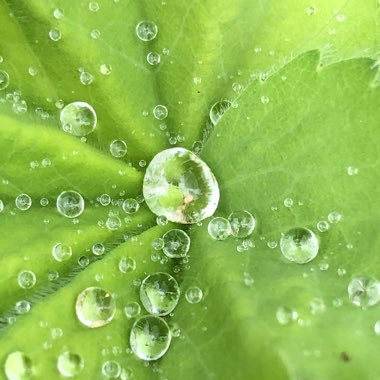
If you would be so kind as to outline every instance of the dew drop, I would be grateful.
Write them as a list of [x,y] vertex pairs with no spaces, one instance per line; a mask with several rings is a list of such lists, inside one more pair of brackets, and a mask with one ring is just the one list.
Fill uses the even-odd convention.
[[167,315],[172,312],[177,305],[180,295],[180,290],[177,281],[169,274],[163,272],[159,272],[147,276],[142,282],[140,288],[140,299],[144,307],[149,313],[162,316]]
[[4,208],[4,204],[2,200],[0,200],[0,212],[3,212]]
[[132,301],[127,304],[124,309],[124,312],[127,318],[135,318],[140,315],[141,311],[141,309],[140,305],[136,302]]
[[324,232],[328,231],[330,227],[327,221],[319,221],[317,224],[317,228],[320,232]]
[[136,263],[134,259],[130,257],[122,257],[120,260],[118,265],[120,272],[125,273],[133,272],[136,268]]
[[218,102],[217,102],[211,107],[209,117],[210,115],[210,119],[213,124],[214,125],[218,124],[226,111],[232,106],[232,102],[228,100],[223,100]]
[[319,248],[319,243],[318,239],[314,233],[310,230],[306,228],[293,228],[285,233],[281,238],[280,243],[281,252],[283,253],[284,257],[290,261],[295,262],[299,264],[307,263],[315,258],[318,252]]
[[167,225],[168,221],[168,219],[163,215],[159,215],[158,217],[157,215],[156,221],[157,225],[162,226],[163,226]]
[[73,102],[67,105],[61,110],[60,117],[61,126],[64,131],[78,137],[86,136],[87,135],[94,131],[97,123],[97,117],[94,109],[87,103],[78,101],[79,102]]
[[287,199],[284,199],[283,203],[285,207],[289,208],[292,207],[294,202],[293,203],[293,199],[289,198],[285,198]]
[[351,302],[356,306],[364,308],[376,305],[380,300],[380,283],[375,278],[364,276],[360,276],[362,277],[353,278],[350,282],[348,286],[348,295]]
[[18,209],[22,211],[26,211],[27,210],[31,207],[32,203],[32,201],[31,197],[27,194],[23,194],[25,193],[18,195],[15,200],[15,204]]
[[336,15],[336,18],[339,23],[343,23],[344,22],[346,18],[344,14],[340,13]]
[[310,310],[312,314],[319,314],[325,312],[326,308],[326,306],[323,300],[319,298],[315,298],[311,300],[309,304]]
[[161,120],[165,119],[168,115],[168,110],[166,106],[162,105],[156,105],[153,110],[153,114],[156,119]]
[[22,301],[18,301],[15,306],[15,309],[18,314],[25,314],[29,312],[31,308],[31,306],[29,302],[25,300],[20,300]]
[[311,16],[315,14],[316,12],[316,7],[314,6],[309,6],[306,8],[306,12],[308,16]]
[[93,12],[98,12],[100,8],[98,3],[96,2],[90,2],[89,5],[89,10]]
[[162,357],[167,351],[171,342],[171,334],[170,329],[165,320],[159,317],[147,315],[149,316],[143,316],[136,320],[132,327],[130,337],[130,343],[133,353],[140,359],[148,361],[156,360]]
[[101,243],[94,243],[92,247],[92,251],[95,256],[100,256],[104,254],[105,252],[105,246]]
[[84,71],[80,73],[80,82],[84,85],[89,85],[93,83],[94,79],[93,75],[91,73]]
[[139,210],[140,206],[140,205],[136,199],[130,198],[125,200],[124,201],[122,205],[123,210],[128,214],[133,214],[137,212]]
[[190,238],[187,233],[179,229],[173,229],[168,231],[164,234],[162,239],[164,244],[163,249],[164,254],[170,258],[178,258],[185,257],[189,251],[190,245]]
[[380,320],[378,320],[374,325],[374,331],[377,336],[380,336]]
[[152,241],[152,248],[153,246],[154,250],[158,250],[156,251],[163,249],[164,245],[165,244],[163,239],[161,238],[157,238]]
[[219,199],[219,189],[215,178],[209,167],[198,157],[192,152],[183,148],[171,148],[163,151],[156,155],[148,165],[144,179],[143,188],[144,197],[148,206],[152,212],[159,216],[163,215],[170,221],[179,223],[188,224],[196,223],[210,216],[215,212]]
[[191,286],[186,290],[185,295],[186,301],[191,304],[195,304],[200,302],[202,300],[203,296],[203,290],[196,286]]
[[208,232],[211,237],[215,240],[225,240],[231,235],[232,231],[231,225],[228,219],[221,217],[215,217],[209,222],[208,227]]
[[238,238],[245,238],[251,235],[255,227],[255,220],[252,214],[244,209],[240,211],[233,212],[229,215],[228,219],[230,223],[231,227],[231,234]]
[[49,31],[49,36],[52,41],[56,42],[60,40],[62,36],[61,37],[61,33],[59,29],[55,28],[54,28]]
[[270,100],[268,96],[261,96],[260,100],[263,105],[264,105],[268,104]]
[[68,218],[75,218],[82,214],[83,210],[84,212],[85,205],[83,197],[77,192],[73,190],[64,191],[57,196],[56,206],[59,213],[64,216]]
[[22,270],[18,275],[18,283],[21,288],[25,289],[29,289],[33,287],[36,283],[36,276],[33,271],[27,270]]
[[69,377],[67,378],[74,377],[81,373],[84,367],[84,361],[82,357],[78,354],[67,351],[59,355],[57,362],[57,367],[60,374],[64,377]]
[[279,324],[282,325],[287,325],[294,321],[298,319],[298,313],[295,311],[287,307],[281,306],[277,308],[276,313],[276,318]]
[[328,214],[328,221],[333,224],[335,224],[339,222],[342,218],[342,216],[339,212],[333,211]]
[[91,38],[95,39],[95,40],[100,38],[101,33],[100,32],[98,29],[93,29],[95,30],[92,30],[90,34]]
[[9,354],[6,359],[4,367],[5,374],[8,380],[28,380],[32,378],[33,373],[32,362],[30,358],[22,352],[17,351]]
[[59,262],[66,261],[70,259],[72,255],[72,249],[70,246],[63,243],[58,243],[54,245],[52,249],[52,254],[55,260]]
[[101,64],[99,69],[101,74],[106,76],[110,75],[112,71],[112,67],[108,64]]
[[118,379],[121,374],[121,367],[119,363],[115,361],[111,360],[113,361],[107,361],[103,364],[102,369],[102,374],[108,379]]
[[140,40],[145,41],[150,41],[154,39],[157,36],[158,32],[158,28],[156,24],[152,21],[142,21],[137,24],[136,29],[136,34]]
[[127,144],[122,140],[115,140],[111,142],[110,147],[110,152],[113,157],[120,158],[125,156],[127,152]]
[[9,83],[9,76],[7,72],[3,70],[0,70],[0,90],[3,90],[8,87]]
[[359,169],[355,167],[351,166],[350,165],[347,169],[347,173],[349,176],[353,176],[358,174],[359,173]]
[[110,231],[114,231],[118,230],[121,226],[121,220],[118,216],[114,215],[112,215],[108,217],[106,221],[106,226]]
[[111,322],[114,316],[116,309],[115,301],[111,294],[99,287],[89,287],[82,291],[77,298],[75,308],[77,317],[82,324],[91,328],[96,328],[104,326]]
[[154,66],[159,64],[161,60],[161,57],[159,53],[155,52],[149,52],[147,55],[147,61],[150,65]]
[[102,206],[106,206],[110,204],[111,202],[111,198],[109,194],[103,194],[99,197],[99,201]]
[[59,8],[55,8],[53,11],[53,17],[57,19],[62,19],[64,17],[64,13],[63,9]]

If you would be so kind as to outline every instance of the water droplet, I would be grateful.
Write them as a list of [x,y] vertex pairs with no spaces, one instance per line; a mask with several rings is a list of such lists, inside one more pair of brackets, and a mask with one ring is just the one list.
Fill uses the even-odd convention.
[[32,201],[31,197],[27,194],[21,194],[17,196],[15,200],[15,204],[18,209],[22,211],[26,211],[27,210],[31,207],[32,203]]
[[153,114],[156,119],[161,120],[165,119],[168,115],[168,110],[166,106],[162,105],[156,105],[153,110]]
[[298,313],[295,311],[287,307],[281,306],[277,308],[276,313],[276,318],[279,324],[283,325],[287,325],[294,321],[298,320]]
[[135,318],[140,314],[141,310],[141,309],[140,305],[136,302],[132,301],[127,304],[124,309],[125,314],[127,317],[128,318]]
[[336,16],[336,18],[339,23],[343,23],[344,22],[346,18],[344,14],[340,13],[339,12]]
[[18,275],[18,283],[21,288],[25,289],[29,289],[33,287],[36,283],[36,276],[33,271],[27,270],[22,270]]
[[267,244],[268,247],[272,249],[275,249],[277,246],[278,245],[276,241],[269,241]]
[[157,36],[158,32],[158,28],[156,24],[152,21],[142,21],[137,24],[136,29],[136,34],[140,40],[145,41],[150,41],[154,39]]
[[92,251],[94,255],[99,256],[103,255],[105,252],[105,246],[101,243],[94,243],[92,247]]
[[195,286],[191,286],[186,290],[185,295],[185,297],[188,303],[189,302],[191,304],[195,304],[200,302],[202,300],[203,296],[203,292],[199,287]]
[[244,209],[240,211],[233,212],[229,215],[228,219],[230,223],[231,227],[231,234],[238,238],[246,238],[252,234],[255,227],[255,220],[252,214]]
[[208,227],[208,232],[211,237],[216,240],[225,240],[231,235],[232,231],[231,225],[228,219],[221,217],[215,217],[209,222]]
[[52,254],[55,260],[59,262],[65,261],[71,258],[72,254],[72,249],[70,246],[63,243],[58,243],[52,247]]
[[134,354],[140,359],[148,361],[156,360],[162,357],[167,351],[171,342],[171,333],[168,325],[162,318],[155,316],[149,316],[151,315],[141,317],[134,323],[131,330],[130,341],[131,348]]
[[111,294],[99,287],[88,287],[78,295],[75,306],[76,314],[80,322],[86,326],[92,328],[96,328],[101,327],[111,322],[114,316],[116,309],[115,301]]
[[4,208],[4,204],[2,200],[0,200],[0,212],[3,212]]
[[30,66],[28,69],[28,73],[32,76],[34,76],[38,74],[38,69],[34,67]]
[[283,203],[285,207],[289,208],[292,207],[294,202],[293,203],[293,199],[289,198],[285,198],[287,199],[284,199]]
[[347,172],[349,176],[353,176],[358,174],[359,173],[359,169],[355,167],[351,166],[350,165],[347,169]]
[[18,301],[15,306],[15,309],[18,314],[25,314],[29,312],[31,307],[30,303],[29,302],[25,300],[20,300],[22,301]]
[[219,189],[215,178],[209,167],[198,157],[192,152],[183,148],[171,148],[163,151],[156,155],[148,165],[144,179],[143,188],[144,197],[150,210],[157,215],[164,215],[169,221],[186,224],[196,223],[210,216],[215,212],[219,199]]
[[186,256],[189,250],[190,246],[190,238],[187,233],[179,229],[173,229],[168,231],[164,234],[162,239],[164,243],[163,250],[164,254],[170,258],[180,258]]
[[262,104],[266,105],[267,104],[268,104],[270,100],[268,96],[261,96],[260,100]]
[[374,325],[374,330],[376,335],[380,336],[380,320],[378,320]]
[[164,246],[164,240],[161,238],[157,238],[152,241],[152,247],[156,250],[161,250]]
[[112,71],[112,67],[108,64],[101,64],[100,67],[100,72],[102,75],[106,75],[106,76],[110,75]]
[[121,226],[121,221],[119,217],[115,215],[112,215],[108,217],[106,221],[106,226],[110,231],[114,231],[118,230]]
[[49,36],[51,40],[55,42],[60,40],[62,36],[61,37],[61,33],[59,29],[55,28],[54,28],[49,31]]
[[61,126],[64,131],[78,137],[86,136],[87,135],[94,131],[97,123],[97,117],[95,111],[88,103],[82,102],[74,102],[67,105],[61,110],[60,117]]
[[301,264],[306,263],[314,259],[318,252],[319,248],[319,244],[318,239],[314,233],[310,230],[306,228],[293,228],[287,232],[281,237],[280,244],[281,251],[287,260]]
[[122,140],[115,140],[111,142],[110,147],[110,152],[112,156],[118,158],[123,157],[126,155],[127,151],[127,144]]
[[84,212],[85,205],[83,197],[77,192],[73,190],[64,191],[57,197],[56,206],[59,213],[64,216],[68,218],[75,218],[82,214],[83,210]]
[[380,300],[380,283],[376,279],[366,276],[362,276],[357,278],[353,278],[350,282],[348,286],[348,295],[350,300],[354,305],[365,308],[367,307],[376,305]]
[[316,12],[316,7],[314,6],[309,6],[306,8],[306,12],[308,16],[311,16],[315,14]]
[[319,268],[321,271],[325,271],[328,270],[329,266],[330,265],[326,262],[320,262],[319,264]]
[[335,224],[339,222],[342,218],[342,216],[339,212],[333,211],[328,214],[328,221],[333,224]]
[[99,197],[99,201],[102,206],[106,206],[110,204],[111,202],[111,198],[109,194],[103,194]]
[[161,272],[149,275],[142,281],[140,289],[140,299],[145,309],[151,314],[163,316],[172,312],[178,303],[180,295],[180,290],[177,282],[171,275]]
[[346,275],[347,272],[346,271],[344,268],[338,268],[337,270],[337,274],[341,277],[345,275]]
[[99,39],[101,34],[99,30],[95,29],[91,31],[90,36],[94,39]]
[[217,102],[211,107],[210,112],[210,118],[211,122],[215,125],[220,122],[221,119],[226,111],[232,106],[232,102],[228,100],[223,100],[218,102]]
[[102,374],[108,379],[118,379],[121,374],[121,367],[119,363],[115,361],[107,361],[103,364],[102,369]]
[[78,263],[82,268],[83,266],[83,268],[88,266],[90,261],[88,257],[86,256],[80,256],[78,259]]
[[136,263],[134,259],[130,257],[122,257],[120,260],[118,265],[120,272],[125,273],[131,272],[135,270],[136,268]]
[[167,225],[168,221],[168,219],[163,215],[159,215],[158,217],[157,215],[156,221],[157,225],[162,226],[163,226]]
[[140,205],[136,199],[130,198],[125,200],[124,201],[122,205],[123,210],[128,214],[132,214],[137,212],[139,210],[140,206]]
[[53,17],[57,19],[62,19],[64,16],[64,10],[60,8],[55,8],[53,11]]
[[31,379],[33,374],[32,363],[31,359],[27,355],[20,351],[16,351],[9,354],[6,359],[4,367],[5,374],[8,380],[27,380]]
[[98,12],[100,8],[98,3],[96,2],[90,2],[89,5],[89,10],[93,12]]
[[324,232],[328,231],[330,227],[328,222],[326,221],[319,221],[317,224],[317,228],[320,232]]
[[310,310],[312,314],[319,314],[325,312],[326,308],[326,306],[323,300],[319,298],[315,298],[311,300],[309,304]]
[[89,85],[93,83],[94,78],[92,74],[88,72],[84,71],[80,73],[80,82],[84,85]]
[[8,87],[9,83],[9,76],[7,72],[2,70],[0,70],[0,90],[3,90]]
[[59,356],[57,362],[57,367],[60,374],[64,377],[73,377],[79,374],[83,370],[84,366],[84,361],[82,357],[78,354],[66,351]]
[[161,57],[159,53],[155,52],[149,52],[147,55],[147,61],[150,65],[154,66],[159,64],[161,60]]
[[51,335],[52,339],[56,340],[62,337],[63,335],[63,330],[60,328],[52,328],[51,331]]

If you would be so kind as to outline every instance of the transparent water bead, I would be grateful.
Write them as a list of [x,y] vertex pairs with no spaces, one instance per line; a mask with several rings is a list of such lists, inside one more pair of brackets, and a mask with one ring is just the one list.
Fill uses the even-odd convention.
[[97,116],[95,111],[92,106],[85,102],[77,101],[78,102],[73,102],[67,105],[61,110],[60,117],[61,126],[64,131],[71,134],[75,136],[82,137],[87,135],[94,131],[97,123]]
[[162,238],[164,243],[163,250],[164,254],[170,258],[180,258],[186,256],[189,250],[190,246],[190,238],[187,233],[179,229],[172,229],[165,233]]
[[9,75],[6,71],[2,70],[0,70],[0,90],[3,90],[8,87],[9,83]]
[[177,281],[169,274],[163,272],[159,272],[147,276],[142,282],[140,288],[140,299],[144,307],[149,313],[162,316],[167,315],[172,312],[178,303],[180,295],[180,290]]
[[157,36],[158,32],[158,28],[156,24],[152,21],[142,21],[137,24],[136,29],[136,34],[140,40],[145,41],[150,41],[154,39]]
[[141,311],[141,307],[140,306],[137,302],[133,301],[127,304],[124,309],[124,312],[127,318],[135,318],[139,315]]
[[108,379],[118,379],[121,374],[122,369],[119,363],[115,361],[111,360],[112,361],[107,361],[103,364],[102,369],[102,374]]
[[380,300],[380,282],[374,278],[365,276],[360,276],[362,277],[353,278],[350,282],[348,286],[348,295],[351,302],[356,306],[364,308],[376,305]]
[[55,28],[51,29],[48,34],[50,35],[49,36],[52,41],[56,42],[60,40],[62,36],[61,35],[61,31],[59,29]]
[[129,257],[122,257],[120,260],[118,265],[120,272],[124,273],[133,272],[136,268],[136,262],[133,258]]
[[20,351],[16,351],[9,354],[6,359],[4,367],[4,371],[6,376],[8,380],[27,380],[32,379],[33,372],[32,361],[27,355]]
[[379,320],[375,322],[374,327],[374,331],[377,336],[380,336],[380,320]]
[[15,204],[18,209],[22,211],[26,211],[27,210],[31,207],[32,203],[32,201],[31,197],[27,194],[23,194],[25,193],[18,195],[15,200]]
[[127,152],[127,144],[122,140],[115,140],[113,141],[112,141],[109,148],[110,150],[111,155],[116,158],[120,158],[125,156]]
[[221,217],[215,217],[209,222],[208,227],[208,232],[211,237],[215,240],[225,240],[231,235],[232,231],[231,225],[228,219]]
[[25,300],[20,300],[22,301],[18,301],[15,306],[15,309],[18,314],[25,314],[29,312],[31,308],[31,306],[29,302]]
[[298,318],[298,313],[295,311],[287,307],[281,306],[277,308],[276,313],[276,318],[279,324],[283,325],[287,325]]
[[36,277],[35,273],[29,270],[22,270],[18,275],[18,283],[21,288],[25,289],[29,289],[33,287],[36,283]]
[[301,264],[306,263],[314,259],[318,253],[319,247],[319,242],[317,236],[310,230],[306,228],[293,228],[285,233],[281,238],[280,245],[281,251],[285,258],[293,262]]
[[68,218],[75,218],[82,214],[83,210],[84,212],[85,205],[83,197],[77,192],[73,190],[64,191],[57,196],[56,206],[59,213],[64,216]]
[[130,198],[125,200],[124,201],[122,205],[123,210],[128,214],[132,214],[137,212],[139,210],[140,206],[140,205],[136,199]]
[[191,304],[195,304],[200,302],[202,300],[203,296],[203,290],[196,286],[191,286],[186,290],[185,295],[186,301]]
[[130,337],[130,343],[133,353],[139,358],[146,361],[152,361],[161,358],[167,351],[170,345],[172,336],[168,324],[161,318],[156,316],[152,316],[144,316],[135,321],[132,327]]
[[253,233],[255,226],[255,220],[252,214],[244,209],[240,211],[236,211],[231,213],[228,218],[231,226],[231,231],[232,235],[238,238],[245,238],[249,236]]
[[58,243],[54,245],[52,249],[52,254],[55,260],[59,262],[65,261],[71,258],[72,254],[72,249],[70,246],[63,243]]
[[76,376],[81,373],[84,367],[84,361],[82,357],[78,354],[67,351],[59,355],[57,362],[57,368],[60,374],[64,377],[70,378]]
[[149,52],[147,55],[147,61],[150,65],[154,66],[159,64],[161,60],[161,57],[159,53],[155,52]]
[[82,291],[78,296],[76,302],[75,309],[77,317],[81,323],[88,327],[93,328],[101,327],[111,322],[114,316],[116,309],[115,299],[104,289],[97,287],[89,287]]
[[210,117],[211,122],[215,125],[220,121],[226,111],[232,106],[232,102],[228,100],[224,100],[217,102],[211,107],[209,115]]
[[162,105],[156,105],[153,110],[153,114],[156,119],[161,120],[165,119],[168,115],[168,110],[166,106]]
[[104,254],[105,252],[105,246],[101,243],[94,243],[92,247],[92,251],[95,256],[100,256]]
[[148,165],[144,179],[143,188],[143,193],[146,203],[153,213],[159,216],[164,216],[170,221],[185,224],[191,224],[196,223],[212,215],[216,210],[219,200],[219,188],[216,180],[208,165],[192,152],[183,148],[172,148],[163,151],[156,155]]

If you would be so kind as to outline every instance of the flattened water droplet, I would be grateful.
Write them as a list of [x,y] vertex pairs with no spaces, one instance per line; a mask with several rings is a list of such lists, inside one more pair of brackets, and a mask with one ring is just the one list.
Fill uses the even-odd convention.
[[219,199],[219,189],[215,178],[209,167],[198,157],[192,152],[183,148],[171,148],[163,151],[156,155],[148,165],[144,179],[143,188],[144,197],[148,206],[154,214],[161,216],[165,216],[170,221],[179,223],[188,224],[196,223],[210,216],[215,212]]
[[231,226],[231,231],[232,235],[238,238],[245,238],[249,236],[253,233],[255,226],[255,220],[252,214],[244,209],[240,211],[236,211],[231,213],[228,218]]
[[221,217],[215,217],[209,222],[208,227],[208,232],[211,237],[216,240],[225,240],[231,235],[232,231],[231,225],[228,219]]
[[179,229],[172,229],[165,233],[162,238],[164,243],[163,250],[164,254],[170,258],[178,258],[185,257],[189,251],[190,245],[190,238],[187,233]]
[[318,239],[314,233],[310,230],[306,228],[293,228],[285,233],[281,238],[280,243],[281,252],[283,253],[284,257],[290,261],[295,262],[301,264],[306,263],[314,259],[318,253],[319,247],[319,243]]
[[84,367],[84,361],[82,357],[78,354],[67,351],[59,355],[57,362],[57,367],[60,374],[64,377],[69,377],[67,378],[74,377],[81,373]]
[[232,106],[232,102],[228,100],[224,100],[217,102],[211,107],[210,112],[210,118],[211,122],[215,125],[220,121],[226,111]]
[[9,76],[7,72],[3,70],[0,70],[0,90],[3,90],[8,87],[9,83]]
[[97,117],[95,111],[92,106],[87,103],[78,101],[79,102],[73,102],[67,105],[61,110],[60,117],[61,126],[64,131],[71,134],[75,136],[82,137],[87,135],[94,131],[97,123]]
[[162,105],[156,105],[153,110],[153,114],[156,119],[161,120],[165,119],[168,115],[168,110],[166,106]]
[[130,343],[133,353],[140,359],[148,361],[156,360],[162,357],[167,351],[171,342],[171,334],[168,324],[161,318],[156,316],[152,316],[144,316],[135,321],[132,327],[130,337]]
[[172,312],[178,303],[180,295],[180,290],[177,281],[169,274],[163,272],[159,272],[147,276],[142,282],[140,288],[140,299],[144,307],[149,313],[162,316],[167,315]]
[[32,201],[31,197],[27,194],[23,193],[23,194],[18,195],[15,200],[15,204],[18,209],[22,211],[26,211],[27,210],[31,207],[32,203]]
[[372,277],[364,276],[360,276],[362,277],[353,278],[350,282],[348,286],[348,295],[351,302],[356,306],[364,308],[368,307],[373,306],[379,303],[380,299],[380,282]]
[[137,24],[136,29],[136,34],[140,40],[145,41],[150,41],[154,39],[157,36],[158,32],[158,28],[156,24],[152,21],[142,21]]
[[18,283],[21,288],[25,289],[29,289],[33,287],[36,283],[36,278],[35,273],[29,270],[22,270],[18,275]]
[[202,300],[203,296],[203,292],[199,287],[195,286],[191,286],[186,290],[185,295],[185,297],[188,303],[189,302],[191,304],[195,304],[200,302]]
[[64,191],[57,197],[56,206],[59,213],[64,216],[68,218],[75,218],[82,214],[85,207],[84,199],[79,193],[73,190]]
[[27,380],[31,379],[33,374],[32,363],[31,359],[27,355],[20,351],[16,351],[9,354],[6,359],[4,367],[5,374],[8,380]]
[[65,261],[71,258],[72,254],[72,249],[70,246],[63,243],[58,243],[54,245],[52,249],[52,254],[55,260],[59,262]]
[[121,367],[119,363],[115,361],[111,360],[112,361],[107,361],[103,364],[102,369],[102,374],[108,379],[118,379],[121,374]]
[[111,322],[114,316],[116,310],[116,306],[114,298],[108,292],[101,288],[97,287],[89,287],[84,290],[78,295],[75,306],[76,314],[80,322],[86,326],[92,328],[96,328],[101,327]]
[[140,314],[141,310],[141,309],[140,305],[136,302],[132,301],[127,304],[124,309],[125,314],[127,317],[128,318],[135,318]]

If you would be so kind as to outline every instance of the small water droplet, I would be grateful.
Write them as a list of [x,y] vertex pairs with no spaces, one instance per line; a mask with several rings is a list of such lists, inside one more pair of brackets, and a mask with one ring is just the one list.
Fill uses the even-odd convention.
[[0,90],[3,90],[8,87],[9,83],[9,75],[6,71],[2,70],[0,70]]
[[163,272],[159,272],[154,274],[149,275],[142,281],[140,289],[140,299],[145,309],[151,314],[163,316],[172,312],[177,305],[180,295],[180,290],[177,281],[169,274]]
[[287,325],[294,321],[298,320],[298,313],[295,311],[287,307],[281,306],[277,308],[276,313],[276,318],[279,324],[283,325]]
[[228,218],[231,226],[231,234],[238,238],[245,238],[249,236],[253,233],[255,226],[255,220],[252,214],[244,209],[240,211],[236,211],[231,213]]
[[211,107],[209,116],[211,121],[214,125],[218,124],[226,111],[232,106],[232,102],[228,100],[223,100],[218,102],[217,102]]
[[216,240],[224,240],[228,238],[231,234],[232,232],[231,225],[228,219],[221,217],[216,217],[212,219],[211,220],[208,225],[208,232],[211,237]]
[[319,314],[325,312],[326,308],[326,306],[323,300],[319,298],[315,298],[311,300],[309,304],[310,310],[312,314]]
[[312,5],[310,6],[309,6],[306,8],[306,12],[308,16],[311,16],[315,14],[316,12],[316,7]]
[[15,309],[18,314],[25,314],[29,312],[31,307],[30,303],[29,302],[25,300],[20,300],[22,301],[18,301],[15,306]]
[[52,254],[55,260],[59,262],[65,261],[70,259],[72,255],[72,249],[69,245],[62,243],[58,243],[54,245],[52,249]]
[[116,309],[115,301],[111,294],[99,287],[89,287],[84,290],[78,295],[75,306],[76,314],[80,322],[86,326],[92,328],[96,328],[101,327],[111,322],[114,316]]
[[150,41],[154,39],[157,36],[158,32],[158,28],[156,24],[152,21],[142,21],[137,24],[136,29],[136,34],[140,40],[145,41]]
[[84,367],[84,361],[82,357],[78,354],[67,351],[59,355],[57,362],[57,367],[60,374],[64,377],[74,377],[79,374],[80,374]]
[[347,173],[349,176],[353,176],[358,174],[359,173],[359,169],[355,167],[351,166],[350,165],[347,169]]
[[55,8],[53,11],[53,17],[57,19],[62,19],[64,16],[64,10],[60,8]]
[[161,120],[165,119],[168,115],[168,110],[166,106],[162,105],[156,105],[153,110],[153,114],[156,119]]
[[32,203],[32,201],[31,197],[27,194],[23,194],[25,193],[18,195],[15,200],[15,204],[18,209],[22,211],[26,211],[27,210],[31,207]]
[[140,305],[136,302],[132,301],[127,304],[124,309],[124,312],[127,318],[136,318],[139,314],[140,316],[141,309]]
[[140,205],[136,199],[130,198],[123,201],[122,207],[125,213],[130,214],[136,213],[139,210],[140,206]]
[[196,286],[191,286],[186,290],[185,295],[185,297],[188,303],[189,302],[191,304],[195,304],[200,302],[202,300],[203,296],[203,290]]
[[268,104],[270,100],[268,96],[261,96],[260,100],[262,104],[266,105],[267,104]]
[[102,369],[102,374],[108,379],[118,379],[121,374],[121,367],[119,363],[115,361],[111,360],[113,361],[107,361],[103,364]]
[[341,277],[345,275],[346,275],[347,272],[346,271],[344,268],[338,268],[337,270],[337,274]]
[[326,221],[319,221],[317,224],[317,228],[320,232],[324,232],[328,231],[330,227],[328,222]]
[[157,238],[152,241],[152,246],[156,251],[161,250],[164,246],[164,240],[161,238]]
[[130,337],[130,343],[133,353],[140,359],[148,361],[156,360],[162,357],[167,351],[171,342],[171,332],[169,327],[166,322],[161,318],[156,316],[152,316],[144,316],[135,321],[132,327]]
[[95,39],[99,39],[101,34],[99,30],[97,29],[95,29],[91,31],[90,35],[93,39],[97,40]]
[[336,20],[340,23],[343,23],[345,21],[346,17],[344,14],[340,13],[339,12],[336,16]]
[[83,210],[84,212],[85,205],[83,197],[77,192],[73,190],[64,191],[57,196],[56,206],[59,213],[64,216],[68,218],[75,218],[82,214]]
[[378,320],[374,325],[374,331],[377,336],[380,336],[380,320]]
[[27,355],[20,351],[16,351],[9,354],[6,359],[4,367],[4,371],[6,376],[8,380],[27,380],[32,379],[33,372],[32,361]]
[[111,202],[111,198],[109,194],[103,194],[99,197],[99,201],[102,206],[108,206]]
[[155,52],[149,52],[147,55],[147,61],[150,65],[154,66],[159,64],[161,60],[161,57],[159,53]]
[[36,276],[33,271],[27,270],[22,270],[18,275],[18,283],[21,288],[25,289],[29,289],[33,287],[36,283]]
[[90,2],[89,5],[89,10],[93,12],[98,12],[100,8],[99,4],[96,2]]
[[350,282],[348,286],[348,295],[351,302],[355,305],[364,308],[376,305],[380,300],[380,283],[375,278],[364,276],[360,276],[362,277],[353,278]]
[[122,223],[120,218],[119,217],[115,215],[112,215],[108,217],[106,221],[106,226],[110,231],[114,231],[118,230],[121,226]]
[[127,144],[122,140],[115,140],[111,142],[110,147],[110,152],[113,157],[120,158],[125,156],[127,152]]
[[92,247],[92,251],[95,256],[100,256],[104,254],[105,252],[105,246],[101,243],[94,243]]
[[168,221],[168,219],[163,215],[159,215],[158,217],[157,215],[156,221],[157,225],[162,226],[163,226],[167,225]]
[[94,78],[92,74],[88,72],[84,71],[80,73],[80,78],[79,78],[81,83],[86,86],[92,84],[94,80]]
[[168,231],[164,234],[162,239],[164,243],[163,250],[164,254],[170,258],[181,258],[186,256],[189,250],[190,246],[190,238],[187,233],[179,229],[173,229]]
[[335,224],[342,220],[342,216],[339,212],[333,211],[328,214],[328,221],[333,224]]
[[49,36],[52,41],[56,42],[60,40],[62,36],[61,35],[61,31],[59,29],[55,28],[54,28],[49,31]]
[[120,272],[124,273],[128,273],[134,271],[136,268],[136,263],[134,259],[130,257],[122,257],[120,260],[118,265]]
[[99,69],[101,74],[107,76],[111,74],[112,70],[112,69],[111,65],[107,64],[101,64]]
[[284,199],[283,203],[285,207],[289,208],[292,207],[294,202],[293,203],[293,199],[289,198],[285,198],[287,199]]

